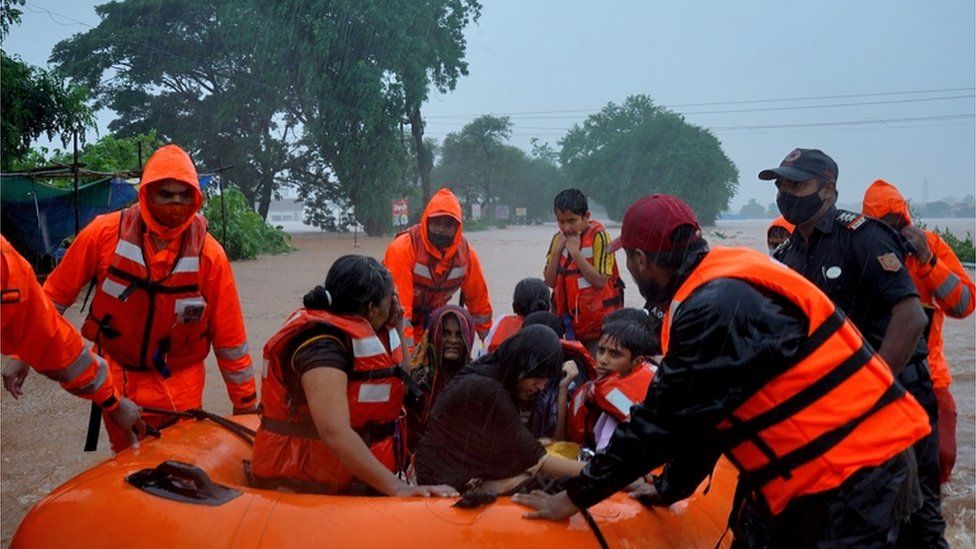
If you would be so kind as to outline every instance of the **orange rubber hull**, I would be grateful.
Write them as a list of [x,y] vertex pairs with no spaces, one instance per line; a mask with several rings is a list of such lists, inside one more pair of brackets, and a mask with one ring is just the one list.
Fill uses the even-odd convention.
[[[598,547],[595,535],[579,514],[564,522],[532,521],[520,518],[527,510],[505,498],[476,510],[451,508],[454,499],[361,497],[296,494],[250,488],[246,485],[241,461],[250,457],[250,448],[242,441],[212,422],[183,422],[165,430],[160,440],[143,441],[139,449],[129,449],[70,480],[47,496],[26,516],[13,537],[12,548],[159,547],[189,547],[270,548],[300,546],[343,547],[533,547]],[[725,529],[737,475],[734,469],[723,460],[718,464],[708,495],[700,493],[670,508],[647,509],[622,493],[590,509],[610,547],[714,547]],[[168,459],[194,464],[208,473],[212,481],[243,491],[240,496],[217,507],[172,501],[141,491],[123,480],[131,473],[156,466]],[[256,415],[233,419],[253,428],[257,425]]]

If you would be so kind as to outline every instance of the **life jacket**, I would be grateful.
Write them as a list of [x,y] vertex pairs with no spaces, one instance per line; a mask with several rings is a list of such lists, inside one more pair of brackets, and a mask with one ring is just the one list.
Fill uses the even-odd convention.
[[569,404],[567,427],[567,435],[569,440],[582,445],[591,446],[595,445],[594,430],[597,421],[602,413],[607,413],[619,422],[629,419],[631,406],[644,401],[648,389],[657,369],[652,363],[641,361],[631,372],[624,376],[613,374],[582,385],[574,394]]
[[201,259],[207,232],[205,219],[197,214],[182,235],[180,252],[169,273],[159,280],[152,280],[143,248],[143,240],[146,228],[139,211],[139,204],[134,204],[122,212],[119,227],[119,239],[105,277],[97,283],[98,287],[81,331],[86,338],[93,341],[113,359],[125,368],[139,370],[155,369],[165,378],[170,377],[172,368],[202,362],[209,352],[211,342],[208,333],[210,311],[201,292]]
[[[555,292],[556,312],[557,316],[570,315],[576,340],[591,340],[599,337],[601,331],[603,318],[609,313],[623,306],[623,283],[620,278],[616,260],[613,265],[612,272],[603,288],[594,288],[583,275],[565,247],[558,259],[559,263]],[[598,234],[605,231],[605,227],[598,221],[590,220],[589,226],[580,237],[580,254],[593,265],[593,243]]]
[[725,449],[725,455],[740,470],[740,481],[747,490],[763,497],[773,515],[780,513],[793,498],[836,488],[859,469],[884,463],[930,432],[926,413],[894,379],[889,368],[830,299],[802,276],[763,254],[747,249],[717,247],[710,251],[677,290],[664,320],[661,344],[667,361],[672,319],[688,296],[705,283],[720,278],[740,279],[763,291],[785,298],[803,312],[808,320],[808,338],[799,347],[793,364],[746,398],[732,413],[717,424],[716,432]]
[[451,258],[449,266],[438,273],[437,268],[439,259],[430,254],[422,240],[422,225],[414,225],[406,231],[410,236],[415,253],[415,263],[413,267],[413,303],[411,315],[411,322],[415,330],[422,331],[428,317],[432,311],[446,304],[463,283],[467,274],[470,262],[470,255],[467,241],[461,236],[455,252]]
[[337,328],[351,340],[353,367],[348,377],[347,394],[351,427],[363,438],[373,455],[388,469],[395,472],[403,466],[402,447],[395,440],[406,389],[400,364],[403,358],[402,346],[396,331],[390,328],[387,347],[367,321],[361,317],[335,315],[324,311],[299,309],[288,319],[283,327],[269,340],[264,349],[265,367],[262,384],[262,412],[261,425],[255,438],[251,471],[255,477],[310,491],[336,493],[348,493],[355,482],[352,474],[321,440],[312,419],[307,403],[297,401],[285,383],[284,370],[291,367],[292,354],[313,327],[326,326]]
[[508,314],[498,318],[495,324],[493,325],[486,338],[487,344],[487,352],[493,352],[506,340],[520,330],[524,321],[524,317],[514,314]]

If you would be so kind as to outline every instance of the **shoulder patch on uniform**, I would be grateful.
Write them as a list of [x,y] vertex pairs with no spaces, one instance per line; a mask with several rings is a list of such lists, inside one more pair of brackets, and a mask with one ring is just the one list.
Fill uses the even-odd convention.
[[903,266],[897,255],[892,251],[877,258],[884,270],[894,272],[898,271]]
[[837,215],[836,222],[842,225],[849,230],[855,230],[862,226],[867,220],[866,216],[852,212],[844,212]]

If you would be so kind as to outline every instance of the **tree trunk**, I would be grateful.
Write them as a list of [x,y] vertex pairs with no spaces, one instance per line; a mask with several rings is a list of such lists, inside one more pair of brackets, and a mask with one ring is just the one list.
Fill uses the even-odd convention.
[[420,178],[422,191],[422,203],[426,205],[431,196],[431,182],[430,178],[432,167],[432,156],[430,151],[424,142],[424,123],[422,118],[419,103],[409,114],[412,135],[416,152],[417,170]]
[[262,219],[266,221],[269,212],[270,204],[274,189],[274,175],[266,175],[261,178],[258,201],[258,212]]

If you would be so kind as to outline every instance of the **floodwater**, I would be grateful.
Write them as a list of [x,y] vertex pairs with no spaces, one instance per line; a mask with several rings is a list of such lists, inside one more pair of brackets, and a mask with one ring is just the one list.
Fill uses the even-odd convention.
[[[25,396],[16,401],[3,391],[0,400],[0,541],[5,547],[26,512],[53,489],[76,474],[111,456],[104,432],[96,453],[82,453],[88,416],[88,404],[62,391],[54,382],[32,373],[25,383]],[[295,253],[233,263],[255,365],[261,365],[261,348],[292,310],[299,306],[304,292],[322,281],[330,264],[342,254],[359,253],[381,258],[389,239],[358,236],[355,248],[353,235],[310,234],[294,236]],[[947,320],[945,331],[947,351],[955,382],[952,387],[959,409],[959,457],[952,480],[944,491],[950,542],[956,547],[972,547],[974,542],[974,467],[974,422],[974,372],[976,368],[976,347],[974,343],[974,318],[959,321]],[[531,226],[471,233],[467,236],[481,259],[496,312],[510,312],[513,286],[522,278],[542,275],[545,253],[555,226]],[[765,220],[721,221],[718,227],[706,228],[705,235],[713,245],[742,245],[764,250]],[[208,382],[204,398],[205,409],[227,415],[232,410],[212,356],[208,361]],[[638,307],[642,302],[625,268],[620,269],[627,284],[626,304]],[[951,231],[964,237],[966,230],[975,233],[972,220],[949,220]],[[68,311],[68,318],[81,325],[77,306]],[[611,227],[614,237],[620,229]]]

